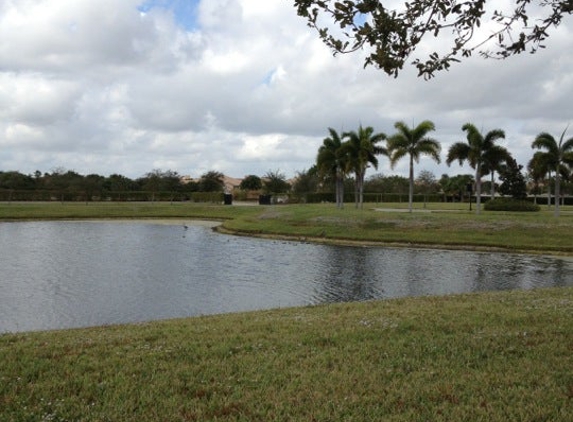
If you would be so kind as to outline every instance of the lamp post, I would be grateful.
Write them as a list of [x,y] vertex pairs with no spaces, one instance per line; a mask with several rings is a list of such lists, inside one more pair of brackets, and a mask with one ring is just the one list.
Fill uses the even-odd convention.
[[469,199],[469,210],[472,211],[472,195],[473,187],[472,183],[468,183],[466,187],[467,193],[468,191]]

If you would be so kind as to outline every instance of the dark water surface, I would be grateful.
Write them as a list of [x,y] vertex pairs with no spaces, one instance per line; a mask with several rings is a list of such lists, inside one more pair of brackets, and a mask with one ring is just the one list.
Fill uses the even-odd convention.
[[483,291],[573,285],[573,263],[565,259],[526,255],[435,250],[344,247],[255,239],[215,234],[207,227],[157,224],[151,222],[20,222],[0,224],[0,333],[90,326],[323,303]]

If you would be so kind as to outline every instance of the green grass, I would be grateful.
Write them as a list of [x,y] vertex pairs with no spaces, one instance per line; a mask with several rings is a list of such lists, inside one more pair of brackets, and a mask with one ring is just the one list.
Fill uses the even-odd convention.
[[[468,211],[453,208],[451,204],[429,204],[425,212],[408,213],[387,211],[374,211],[376,205],[368,204],[367,209],[357,210],[348,206],[342,210],[337,210],[331,205],[320,205],[290,206],[269,208],[254,214],[246,214],[225,222],[223,228],[250,235],[281,235],[296,238],[324,242],[338,242],[343,241],[363,243],[455,248],[499,249],[523,252],[573,254],[573,214],[565,212],[560,218],[554,218],[551,212],[531,213],[517,213],[485,212],[478,216]],[[383,204],[384,209],[399,208],[403,204]]]
[[37,333],[0,335],[0,420],[13,421],[335,421],[573,421],[573,288],[543,290],[489,293],[431,298],[418,298],[288,309],[148,323],[144,324]]
[[76,202],[63,203],[55,202],[38,202],[32,203],[18,202],[16,203],[0,203],[0,219],[5,221],[29,219],[70,219],[93,218],[189,218],[219,219],[223,220],[241,215],[244,211],[248,211],[248,207],[234,207],[206,204],[198,204],[155,202],[122,202],[93,202],[88,203]]

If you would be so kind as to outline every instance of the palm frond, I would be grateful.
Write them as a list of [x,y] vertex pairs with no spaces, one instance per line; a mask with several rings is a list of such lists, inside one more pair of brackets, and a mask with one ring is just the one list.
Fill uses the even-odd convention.
[[475,157],[481,155],[481,151],[483,150],[484,146],[484,140],[483,136],[479,131],[476,126],[470,123],[467,123],[462,126],[462,130],[467,133],[466,138],[472,150],[471,156]]
[[553,155],[559,155],[559,148],[557,142],[554,137],[550,134],[546,132],[541,132],[543,133],[538,134],[535,139],[532,143],[532,148],[543,149],[547,150],[547,152]]
[[402,133],[396,133],[387,139],[387,143],[389,151],[391,152],[397,149],[408,149],[410,143],[408,138]]
[[394,149],[391,154],[390,159],[391,168],[393,169],[398,161],[400,161],[403,157],[408,155],[408,151],[407,150],[402,148],[397,148],[399,149]]
[[419,141],[417,145],[416,152],[416,161],[418,161],[420,155],[427,155],[434,159],[439,164],[441,160],[440,157],[441,147],[440,143],[436,140],[431,138],[424,138]]
[[573,151],[573,137],[566,140],[566,141],[562,143],[561,149],[563,153],[566,153],[570,151]]
[[434,123],[428,120],[425,120],[415,127],[412,132],[412,138],[414,139],[418,139],[418,140],[423,138],[430,132],[435,130],[435,126]]
[[397,121],[394,125],[395,129],[397,129],[398,133],[400,133],[404,135],[405,137],[409,138],[411,137],[411,133],[410,129],[406,123],[402,121]]
[[470,157],[471,149],[469,144],[460,142],[457,142],[450,146],[447,156],[446,163],[449,166],[453,161],[457,160],[461,166],[465,160],[470,161]]
[[495,141],[499,139],[505,139],[505,132],[501,129],[496,129],[489,131],[485,136],[483,142],[483,148],[486,150],[491,148],[495,146]]
[[368,162],[376,169],[378,169],[378,166],[379,162],[377,158],[374,154],[373,154],[369,156]]

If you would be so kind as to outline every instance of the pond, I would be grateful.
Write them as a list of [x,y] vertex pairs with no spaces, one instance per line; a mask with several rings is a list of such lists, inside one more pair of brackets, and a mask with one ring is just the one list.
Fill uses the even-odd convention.
[[91,326],[325,303],[484,291],[573,285],[573,263],[569,260],[549,257],[499,253],[414,249],[346,247],[268,240],[221,235],[202,225],[169,225],[152,222],[103,222],[30,222],[0,223],[0,247],[2,267],[0,273],[0,333]]

